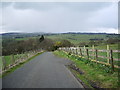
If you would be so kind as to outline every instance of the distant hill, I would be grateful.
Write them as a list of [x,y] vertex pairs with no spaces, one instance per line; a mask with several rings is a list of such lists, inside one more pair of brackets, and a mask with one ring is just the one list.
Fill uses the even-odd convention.
[[82,32],[84,33],[80,32],[72,32],[60,33],[50,33],[40,32],[28,33],[21,33],[11,32],[9,33],[4,33],[0,34],[1,35],[12,35],[25,34],[35,34],[33,35],[38,34],[46,34],[44,35],[48,34],[46,35],[57,34],[104,34],[107,35],[105,34],[110,35],[117,35],[119,34],[111,33],[90,33]]
[[23,37],[21,38],[30,37],[39,36],[44,34],[46,33],[40,33],[42,32],[36,33],[19,33],[13,32],[11,33],[4,33],[0,34],[1,36],[2,34],[2,38],[5,39],[9,39],[18,38]]
[[120,34],[105,33],[88,33],[74,32],[60,33],[48,33],[40,32],[36,33],[38,32],[34,33],[19,33],[14,32],[10,33],[4,33],[0,35],[2,35],[2,39],[12,39],[21,40],[25,40],[29,39],[29,37],[31,38],[36,37],[38,38],[42,35],[44,35],[46,39],[47,38],[57,41],[58,40],[67,40],[75,44],[78,44],[82,42],[89,42],[91,40],[97,40],[95,39],[100,40],[107,40],[109,38],[118,38],[118,37]]
[[68,32],[66,33],[61,33],[64,34],[108,34],[106,33],[87,33],[75,32]]
[[1,35],[17,35],[22,33],[16,33],[12,32],[14,33],[4,33],[0,34]]
[[65,33],[61,33],[64,34],[98,34],[111,35],[120,35],[120,34],[110,33],[90,33],[82,32],[84,33],[80,32],[69,32]]

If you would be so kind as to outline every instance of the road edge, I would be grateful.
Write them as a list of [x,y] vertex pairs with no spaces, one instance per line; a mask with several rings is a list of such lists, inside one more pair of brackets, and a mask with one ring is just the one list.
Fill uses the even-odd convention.
[[1,77],[0,78],[2,78],[9,74],[13,72],[17,69],[21,67],[26,63],[30,61],[34,58],[44,53],[45,52],[42,52],[38,53],[35,55],[31,57],[23,62],[20,63],[12,68],[8,69],[6,72],[2,73]]

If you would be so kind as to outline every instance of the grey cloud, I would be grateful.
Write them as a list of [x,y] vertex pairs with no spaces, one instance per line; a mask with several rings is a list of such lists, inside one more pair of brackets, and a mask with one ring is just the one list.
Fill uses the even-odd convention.
[[112,4],[113,3],[103,2],[93,2],[95,3],[91,2],[76,2],[78,3],[74,2],[55,2],[57,3],[53,2],[44,2],[46,3],[42,2],[17,2],[15,3],[14,4],[14,8],[19,9],[29,9],[44,10],[48,10],[60,7],[68,8],[68,9],[76,11],[85,11],[89,12],[90,11],[94,11],[108,6]]
[[[10,31],[10,30],[14,31],[31,32],[67,32],[71,31],[86,32],[91,32],[92,30],[92,28],[102,28],[102,30],[106,28],[114,28],[118,25],[115,24],[117,23],[116,18],[116,12],[113,11],[117,8],[113,7],[112,8],[113,3],[93,3],[95,2],[79,3],[33,3],[29,2],[23,3],[23,2],[21,3],[14,3],[10,4],[4,9],[3,18],[3,22],[5,25],[3,28],[3,30]],[[115,29],[110,29],[113,30]]]
[[2,8],[10,6],[12,3],[13,2],[0,2],[0,7]]

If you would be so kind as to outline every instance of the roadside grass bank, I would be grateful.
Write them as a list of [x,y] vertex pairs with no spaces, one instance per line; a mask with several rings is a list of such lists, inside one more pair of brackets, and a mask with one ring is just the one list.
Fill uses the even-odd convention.
[[72,69],[71,72],[72,70],[74,74],[75,73],[77,77],[85,83],[89,88],[93,88],[93,86],[96,86],[97,89],[97,87],[100,88],[119,88],[120,86],[120,84],[118,78],[118,69],[116,69],[114,73],[111,69],[112,68],[101,64],[94,63],[90,61],[83,58],[78,57],[64,52],[62,51],[55,51],[54,54],[60,57],[66,58],[70,60],[74,63],[76,67],[80,69],[83,73],[84,74],[80,74],[76,71]]
[[37,54],[22,62],[12,68],[8,69],[6,72],[2,73],[2,75],[0,77],[3,77],[7,75],[12,72],[13,72],[17,69],[21,67],[23,65],[31,60],[37,56],[45,52],[41,52]]

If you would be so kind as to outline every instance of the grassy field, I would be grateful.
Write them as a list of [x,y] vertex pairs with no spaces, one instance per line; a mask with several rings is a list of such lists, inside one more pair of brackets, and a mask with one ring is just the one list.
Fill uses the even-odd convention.
[[[66,33],[62,34],[64,33],[54,34],[56,33],[52,34],[53,33],[49,34],[51,33],[47,34],[43,33],[43,36],[44,34],[45,38],[49,38],[53,40],[61,40],[65,39],[70,41],[71,42],[75,44],[79,44],[81,42],[88,42],[90,38],[91,39],[102,39],[107,40],[109,38],[118,38],[118,35],[114,35],[104,34],[99,34],[101,33],[97,34],[93,33],[95,34],[92,33],[86,34],[87,33],[80,34],[82,33]],[[9,39],[22,40],[26,40],[30,38],[40,38],[42,34],[36,33],[28,33],[24,34],[26,33],[22,33],[20,34],[12,34],[8,35],[10,34],[6,35],[3,35],[3,39]]]
[[[89,42],[90,40],[88,39],[96,39],[94,38],[100,39],[104,39],[105,40],[109,38],[110,37],[116,37],[114,36],[113,36],[105,34],[52,34],[54,35],[50,34],[52,35],[44,35],[45,38],[48,38],[54,40],[54,41],[67,40],[76,45],[77,45],[81,42]],[[27,40],[31,38],[33,39],[40,38],[40,36],[35,36],[37,37],[33,36],[35,37],[30,37],[18,38],[14,39],[17,40]],[[99,44],[99,46],[95,46],[95,49],[107,49],[107,45],[105,44]],[[109,47],[110,45],[110,49],[114,50],[118,50],[118,44],[110,44]],[[107,56],[106,52],[98,52],[99,55],[103,56]],[[114,55],[113,54],[114,57],[112,58],[118,58],[118,53],[113,53]],[[7,56],[5,57],[8,61],[7,65],[8,64],[10,63],[9,60],[10,60],[10,56]],[[87,47],[85,48],[92,49],[92,47],[91,47]],[[106,62],[108,60],[102,60]],[[100,58],[99,58],[100,60],[102,59]],[[92,52],[91,53],[92,55]],[[116,61],[115,62],[116,64]]]
[[108,67],[100,64],[92,63],[88,61],[85,59],[78,57],[72,56],[74,55],[69,55],[61,51],[55,51],[54,54],[59,56],[62,57],[67,58],[74,62],[75,65],[79,68],[81,68],[79,69],[85,73],[82,75],[78,73],[75,71],[73,71],[76,75],[81,80],[88,86],[91,87],[90,81],[91,82],[93,82],[99,86],[99,87],[104,88],[117,88],[119,87],[118,82],[118,74],[117,70],[114,72],[111,71],[111,68]]
[[97,38],[101,39],[102,38],[106,40],[107,39],[106,35],[102,35],[98,34],[99,35],[94,34],[96,35],[92,34],[94,35],[82,34],[59,34],[55,35],[46,36],[44,37],[48,38],[58,41],[56,40],[61,40],[65,39],[69,41],[74,44],[79,44],[81,42],[88,42],[90,38],[91,39]]
[[[114,50],[118,50],[119,48],[120,43],[116,44],[108,44],[110,49]],[[107,50],[107,44],[101,44],[103,45],[95,46],[93,47],[96,49],[103,50]],[[92,45],[91,47],[87,47],[85,48],[92,49]]]
[[[105,34],[56,34],[54,35],[45,35],[45,38],[48,38],[54,40],[54,41],[67,40],[76,45],[77,45],[81,42],[89,42],[90,40],[88,39],[95,39],[96,38],[101,39],[101,38],[105,40],[109,38],[109,37],[113,37],[111,36],[107,37],[109,36]],[[105,44],[99,44],[99,46],[95,46],[95,49],[101,50],[105,49],[106,50],[107,49],[107,45]],[[109,48],[113,50],[118,50],[118,44],[109,44]],[[99,56],[103,56],[107,57],[107,52],[98,52],[98,54]],[[29,37],[27,38],[20,38],[15,40],[28,40],[30,38],[34,38],[32,39],[38,38],[40,37]],[[102,61],[107,63],[108,59],[102,58],[99,57],[98,60],[98,61]],[[113,58],[117,58],[116,59],[118,58],[118,53],[113,53]],[[119,61],[114,61],[114,64],[117,65]],[[92,47],[91,47],[87,47],[85,48],[92,49]],[[92,58],[93,58],[93,56],[89,56]],[[90,52],[91,55],[93,52]]]
[[[118,36],[115,36],[103,34],[54,34],[52,35],[44,35],[45,38],[48,38],[53,40],[54,41],[67,40],[76,45],[78,45],[82,42],[84,42],[88,43],[90,40],[91,39],[100,39],[107,40],[110,36],[112,38],[117,37],[118,39]],[[18,38],[14,39],[17,40],[27,40],[32,38],[33,39],[40,38],[40,36],[35,36],[37,37],[33,36],[35,37],[30,37]],[[106,48],[105,44],[99,44],[103,46],[98,46],[98,48],[102,48],[102,49]],[[113,46],[111,43],[110,47],[113,49],[116,49],[117,43],[115,47],[114,43]]]
[[25,37],[23,38],[15,38],[15,40],[19,40],[17,41],[24,40],[35,39],[39,37]]

